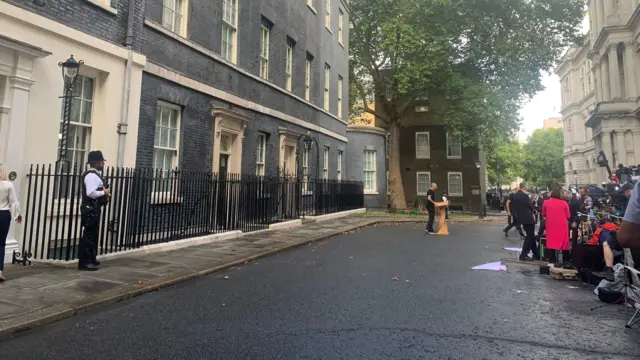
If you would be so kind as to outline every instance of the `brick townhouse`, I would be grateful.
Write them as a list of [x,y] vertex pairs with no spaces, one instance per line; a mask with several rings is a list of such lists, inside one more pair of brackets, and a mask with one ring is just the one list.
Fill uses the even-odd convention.
[[[175,169],[266,175],[274,175],[279,171],[296,173],[296,154],[300,136],[309,132],[318,144],[318,150],[300,150],[299,169],[311,176],[332,179],[365,180],[367,199],[371,204],[383,203],[386,191],[383,164],[376,166],[385,155],[383,130],[370,131],[348,126],[348,50],[349,8],[347,0],[213,0],[85,0],[2,0],[0,4],[0,121],[0,136],[6,145],[0,148],[0,159],[6,172],[16,171],[15,183],[23,202],[29,167],[33,164],[53,164],[56,160],[59,143],[63,85],[59,64],[71,56],[84,62],[74,88],[68,144],[68,158],[75,168],[83,167],[89,150],[102,149],[110,165],[168,170]],[[14,249],[20,234],[20,228],[11,230],[8,254]],[[351,135],[358,139],[349,143]]]

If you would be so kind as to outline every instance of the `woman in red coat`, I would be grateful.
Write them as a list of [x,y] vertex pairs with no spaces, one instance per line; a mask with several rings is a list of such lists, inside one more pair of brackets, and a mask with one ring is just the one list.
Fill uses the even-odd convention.
[[[570,210],[567,202],[561,198],[561,193],[558,189],[551,193],[551,198],[543,202],[542,211],[542,215],[546,220],[546,248],[550,250],[563,250],[563,259],[569,259],[569,254],[570,246],[568,228],[568,220],[570,217]],[[553,255],[551,259],[556,258]]]

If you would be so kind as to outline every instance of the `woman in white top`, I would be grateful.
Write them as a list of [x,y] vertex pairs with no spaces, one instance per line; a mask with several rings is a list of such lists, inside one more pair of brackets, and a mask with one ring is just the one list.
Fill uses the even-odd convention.
[[4,171],[0,168],[0,282],[6,280],[3,274],[4,268],[4,260],[6,240],[12,219],[18,223],[22,223],[22,218],[19,212],[19,207],[18,198],[12,182],[5,180]]

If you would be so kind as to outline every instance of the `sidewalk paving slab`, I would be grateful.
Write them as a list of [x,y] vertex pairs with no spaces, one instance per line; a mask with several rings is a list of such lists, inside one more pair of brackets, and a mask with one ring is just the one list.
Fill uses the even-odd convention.
[[[364,227],[380,223],[425,222],[422,218],[380,217],[366,217],[353,216],[321,222],[308,222],[300,227],[282,230],[249,233],[239,238],[221,240],[168,251],[133,255],[104,261],[99,272],[83,272],[75,269],[76,263],[44,264],[35,262],[32,266],[6,265],[5,272],[8,280],[0,284],[0,338],[10,336],[19,332],[58,321],[82,312],[108,305],[169,286],[254,260],[295,247],[335,236]],[[452,223],[474,222],[465,220]]]

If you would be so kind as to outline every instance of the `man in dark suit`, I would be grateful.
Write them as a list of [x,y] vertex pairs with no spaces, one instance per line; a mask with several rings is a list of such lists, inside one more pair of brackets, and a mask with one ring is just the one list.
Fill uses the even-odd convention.
[[[535,232],[535,225],[534,210],[528,194],[526,192],[526,183],[522,182],[519,187],[519,189],[514,195],[510,205],[511,211],[517,220],[518,224],[522,225],[523,230],[526,234],[522,250],[522,252],[519,257],[520,261],[530,261],[539,259],[539,252],[536,245]],[[534,253],[534,259],[530,258],[528,255],[530,251]]]

